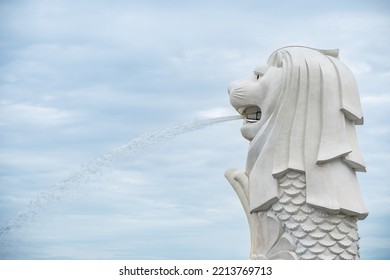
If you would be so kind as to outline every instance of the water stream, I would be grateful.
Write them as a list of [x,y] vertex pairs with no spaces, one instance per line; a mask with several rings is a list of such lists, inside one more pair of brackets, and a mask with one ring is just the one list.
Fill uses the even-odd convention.
[[180,135],[202,129],[211,125],[243,118],[240,115],[232,116],[204,119],[187,123],[179,124],[166,128],[142,135],[132,140],[126,144],[119,146],[104,154],[98,157],[86,164],[82,165],[78,171],[71,174],[66,178],[60,181],[44,192],[40,192],[35,198],[31,200],[28,206],[24,210],[20,212],[12,219],[0,226],[0,244],[4,245],[8,239],[13,237],[13,233],[18,230],[24,230],[37,221],[40,216],[48,211],[50,206],[65,198],[69,192],[77,190],[79,185],[88,183],[91,179],[104,174],[111,167],[113,162],[121,159],[132,160],[145,150],[148,147],[174,138]]

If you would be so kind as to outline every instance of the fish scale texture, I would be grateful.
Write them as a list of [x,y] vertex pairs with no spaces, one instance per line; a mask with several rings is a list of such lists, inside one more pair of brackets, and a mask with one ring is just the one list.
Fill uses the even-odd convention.
[[321,210],[312,207],[306,203],[306,191],[305,174],[300,172],[290,171],[278,180],[280,188],[280,200],[271,207],[276,215],[283,223],[287,232],[294,238],[297,247],[296,253],[300,259],[307,260],[346,260],[359,259],[359,247],[358,242],[359,238],[357,230],[357,219],[343,214],[331,214]]

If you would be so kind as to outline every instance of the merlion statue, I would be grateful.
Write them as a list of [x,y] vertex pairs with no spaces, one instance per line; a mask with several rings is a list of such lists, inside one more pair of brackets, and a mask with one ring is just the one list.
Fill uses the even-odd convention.
[[338,58],[338,50],[322,50],[298,46],[292,46],[276,50],[269,58],[266,65],[255,68],[251,77],[231,83],[228,88],[231,105],[245,118],[241,131],[243,137],[250,141],[245,172],[232,168],[226,171],[225,175],[238,195],[246,213],[250,227],[251,241],[250,259],[359,259],[357,221],[365,218],[368,213],[362,198],[356,174],[357,171],[365,171],[365,165],[359,149],[354,125],[364,124],[358,91],[354,75]]

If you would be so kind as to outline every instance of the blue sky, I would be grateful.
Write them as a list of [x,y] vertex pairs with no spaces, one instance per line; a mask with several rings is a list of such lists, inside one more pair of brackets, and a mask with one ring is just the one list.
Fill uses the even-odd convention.
[[[23,259],[247,259],[249,252],[249,233],[245,216],[238,199],[222,173],[229,167],[244,168],[248,143],[240,135],[240,120],[213,125],[142,149],[136,155],[116,158],[101,176],[86,170],[95,158],[142,135],[198,119],[235,114],[228,101],[226,88],[231,81],[250,75],[254,67],[265,62],[274,49],[289,45],[303,45],[319,48],[339,48],[341,60],[351,68],[357,77],[366,124],[358,129],[359,142],[367,165],[367,173],[359,174],[360,185],[370,213],[367,219],[359,223],[361,254],[362,259],[390,259],[390,184],[387,178],[390,167],[390,130],[386,114],[390,105],[390,59],[389,55],[390,5],[388,1],[69,1],[0,1],[0,142],[0,223],[11,227],[9,234],[1,241],[0,258]],[[78,170],[88,173],[88,178],[75,180]],[[59,187],[67,178],[71,181],[63,191]]]

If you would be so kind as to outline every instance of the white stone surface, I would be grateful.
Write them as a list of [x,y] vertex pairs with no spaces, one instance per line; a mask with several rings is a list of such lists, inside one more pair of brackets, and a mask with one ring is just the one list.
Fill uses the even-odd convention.
[[[237,193],[248,217],[251,233],[251,258],[268,258],[271,250],[271,258],[326,259],[357,259],[358,255],[356,220],[365,218],[368,213],[360,193],[356,172],[365,170],[365,165],[358,146],[354,125],[364,124],[358,91],[354,75],[338,58],[338,50],[319,50],[307,47],[293,46],[279,49],[270,56],[266,65],[255,68],[251,77],[233,82],[229,86],[229,96],[231,104],[245,118],[241,130],[242,136],[250,141],[245,172],[234,169],[227,170],[225,175]],[[277,240],[270,240],[270,236],[278,236]],[[318,240],[312,245],[308,240]],[[324,224],[330,224],[332,228],[326,228]],[[276,222],[279,226],[270,226]]]

